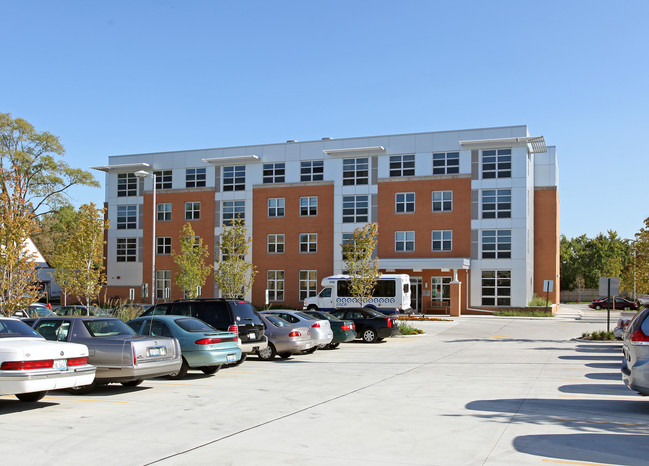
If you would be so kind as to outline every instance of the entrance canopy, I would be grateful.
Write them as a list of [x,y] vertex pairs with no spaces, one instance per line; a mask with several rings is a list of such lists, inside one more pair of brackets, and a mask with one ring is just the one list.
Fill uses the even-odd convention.
[[470,269],[470,258],[379,258],[379,268],[386,270],[427,270],[431,269],[438,270],[446,269],[451,270]]

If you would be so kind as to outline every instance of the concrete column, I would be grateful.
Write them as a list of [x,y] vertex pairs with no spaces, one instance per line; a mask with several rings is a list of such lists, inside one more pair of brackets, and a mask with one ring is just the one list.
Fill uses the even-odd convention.
[[453,279],[450,283],[450,316],[460,316],[461,314],[462,303],[461,302],[462,297],[461,290],[461,283],[458,279],[457,274],[457,269],[453,269]]

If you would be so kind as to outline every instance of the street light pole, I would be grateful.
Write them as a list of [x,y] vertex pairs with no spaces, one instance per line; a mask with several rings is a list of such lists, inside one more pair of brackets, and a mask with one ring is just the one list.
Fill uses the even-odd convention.
[[151,296],[151,304],[155,305],[156,281],[156,266],[155,262],[156,256],[156,225],[157,221],[156,188],[157,179],[154,171],[150,173],[144,170],[141,170],[134,173],[138,178],[143,178],[147,176],[151,176],[153,181],[152,196],[152,202],[153,206],[152,209],[153,213],[152,222],[152,271],[150,292]]

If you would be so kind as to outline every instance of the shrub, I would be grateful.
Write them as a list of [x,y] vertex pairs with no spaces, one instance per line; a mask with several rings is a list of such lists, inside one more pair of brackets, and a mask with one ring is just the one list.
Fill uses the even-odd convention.
[[415,328],[406,322],[400,322],[399,326],[399,330],[401,335],[413,335],[422,334],[425,332],[421,329]]
[[615,340],[615,338],[612,332],[602,331],[594,331],[596,332],[588,333],[589,332],[582,333],[582,339],[597,340]]
[[494,316],[515,317],[552,317],[552,312],[543,310],[510,310],[498,311],[494,312]]
[[[533,307],[542,307],[546,306],[546,298],[541,296],[537,296],[536,292],[532,299],[528,304],[528,306]],[[553,304],[551,300],[548,300],[547,305],[549,306]]]

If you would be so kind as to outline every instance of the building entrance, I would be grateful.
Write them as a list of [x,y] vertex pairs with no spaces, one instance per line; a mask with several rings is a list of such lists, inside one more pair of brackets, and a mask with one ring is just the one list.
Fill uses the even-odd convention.
[[423,282],[422,277],[416,277],[410,276],[411,300],[411,307],[414,313],[422,313],[422,284]]

